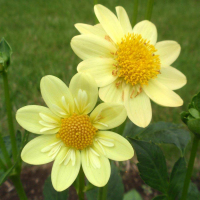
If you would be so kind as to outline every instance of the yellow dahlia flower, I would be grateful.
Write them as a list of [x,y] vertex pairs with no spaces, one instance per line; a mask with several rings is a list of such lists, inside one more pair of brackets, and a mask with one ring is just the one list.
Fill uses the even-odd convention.
[[96,186],[100,187],[105,185],[108,181],[110,176],[110,164],[108,158],[113,160],[120,161],[127,160],[133,157],[133,148],[127,140],[118,134],[107,130],[118,126],[124,122],[127,116],[124,106],[120,104],[103,103],[99,105],[93,110],[98,98],[98,89],[95,80],[88,74],[79,73],[73,77],[68,88],[61,80],[53,76],[46,76],[42,78],[40,87],[43,98],[48,107],[34,105],[26,106],[18,110],[16,116],[17,121],[22,127],[31,132],[37,134],[41,134],[26,145],[22,151],[21,156],[23,161],[34,165],[38,165],[48,163],[54,160],[51,176],[53,186],[58,191],[64,190],[72,184],[78,175],[81,165],[86,176],[89,181]]
[[123,7],[116,7],[117,17],[108,9],[101,5],[97,5],[93,8],[100,23],[94,26],[83,24],[76,24],[75,26],[81,34],[73,38],[71,42],[71,46],[74,51],[83,61],[78,66],[78,72],[88,72],[94,77],[100,90],[99,95],[102,100],[106,102],[120,102],[124,104],[126,108],[128,116],[132,122],[141,127],[145,127],[150,123],[152,116],[152,112],[150,99],[162,106],[175,107],[181,106],[183,103],[182,99],[173,91],[180,88],[186,84],[186,77],[178,70],[170,66],[177,58],[180,53],[180,45],[174,41],[167,41],[157,42],[157,30],[154,24],[147,20],[139,22],[132,28],[127,14]]

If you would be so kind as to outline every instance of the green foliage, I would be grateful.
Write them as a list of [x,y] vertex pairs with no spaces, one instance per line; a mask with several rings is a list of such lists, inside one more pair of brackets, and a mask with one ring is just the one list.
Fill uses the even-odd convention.
[[[107,200],[122,200],[123,198],[124,188],[121,176],[120,175],[117,167],[116,167],[113,162],[111,165],[111,175],[108,184],[107,196]],[[92,200],[97,199],[98,192],[98,188],[96,188],[91,190],[90,190],[86,192],[86,195],[88,200]]]
[[135,190],[134,189],[130,191],[125,194],[124,193],[124,197],[123,200],[142,200],[142,198],[140,194]]
[[62,191],[63,192],[58,192],[53,188],[51,180],[51,179],[50,175],[46,180],[44,186],[43,192],[44,198],[44,200],[66,200],[68,197],[68,190]]
[[182,156],[183,155],[186,147],[191,138],[189,132],[184,129],[181,128],[180,125],[175,124],[168,122],[159,122],[151,124],[148,127],[144,128],[137,127],[137,126],[130,122],[129,124],[128,122],[124,132],[124,136],[127,136],[131,138],[135,138],[135,139],[149,142],[151,141],[157,144],[163,144],[161,143],[168,144],[172,144],[176,146],[180,151]]
[[131,139],[131,142],[136,152],[139,163],[137,164],[140,174],[141,178],[143,179],[145,183],[154,188],[164,193],[167,193],[168,185],[168,177],[166,163],[165,158],[161,150],[158,146],[153,143],[152,143]]
[[11,57],[10,59],[12,52],[12,50],[10,46],[4,38],[3,37],[0,43],[0,72],[7,69],[8,68],[10,64],[10,61]]
[[167,196],[165,195],[160,195],[155,197],[151,200],[168,200]]

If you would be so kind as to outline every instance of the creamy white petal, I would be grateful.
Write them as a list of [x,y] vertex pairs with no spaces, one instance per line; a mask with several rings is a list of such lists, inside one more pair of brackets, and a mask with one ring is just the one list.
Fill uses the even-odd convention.
[[128,16],[126,11],[123,7],[119,6],[117,6],[116,9],[117,15],[120,23],[124,31],[124,34],[131,33],[132,31],[132,27]]
[[92,58],[83,61],[78,65],[77,70],[79,72],[86,72],[92,75],[94,78],[99,88],[107,85],[111,83],[117,79],[116,71],[116,67],[115,66],[116,62],[114,59],[110,58]]
[[[30,106],[26,106],[19,109],[16,114],[16,119],[19,124],[25,129],[33,133],[40,134],[53,134],[58,132],[59,128],[60,118],[52,112],[49,108],[41,106],[31,105]],[[44,116],[51,118],[48,120],[52,119],[52,120],[57,122],[57,124],[53,123],[52,126],[54,125],[56,127],[44,132],[41,132],[42,129],[47,127],[40,123],[41,120],[43,120],[41,116],[40,116],[41,114],[46,115]]]
[[48,155],[50,151],[42,152],[42,150],[50,145],[60,141],[60,139],[56,138],[56,135],[43,135],[35,138],[26,144],[21,153],[21,157],[24,162],[34,165],[39,165],[51,162],[52,161],[56,158],[53,157]]
[[76,29],[82,34],[92,34],[98,36],[102,38],[105,38],[106,34],[106,32],[97,26],[94,26],[86,24],[78,23],[79,24],[75,24]]
[[127,85],[125,89],[124,98],[124,102],[127,112],[127,114],[130,120],[135,124],[140,127],[144,127],[148,126],[152,118],[152,112],[150,100],[148,96],[142,91],[135,96],[135,97],[132,95],[135,89],[130,85]]
[[113,83],[112,83],[106,86],[99,89],[99,96],[102,101],[108,102],[123,103],[123,96],[124,98],[123,91],[122,80],[120,79],[115,80]]
[[[51,110],[53,112],[60,117],[66,116],[73,113],[74,111],[74,101],[71,93],[69,89],[63,81],[62,81],[58,78],[54,76],[49,75],[42,78],[40,85],[42,96],[44,100],[47,105]],[[63,97],[65,98],[65,102],[69,105],[70,113],[67,112],[68,108],[67,108],[64,106],[62,101]]]
[[108,9],[105,7],[99,4],[94,6],[94,10],[97,18],[104,29],[110,37],[115,43],[120,43],[122,38],[124,35],[124,33],[120,23],[116,16]]
[[170,65],[177,59],[180,53],[181,49],[180,45],[176,42],[174,41],[170,41],[170,40],[168,41],[163,41],[156,43],[155,47],[157,50],[158,51],[154,54],[160,55],[159,56],[161,63],[161,64]]
[[155,79],[153,79],[149,81],[148,85],[143,86],[143,88],[146,94],[156,103],[163,106],[172,107],[177,107],[182,105],[183,104],[183,100],[181,99],[179,95],[178,95],[167,87],[165,86]]
[[[73,97],[77,100],[77,104],[82,107],[84,110],[81,114],[88,114],[94,107],[97,101],[98,95],[98,88],[96,83],[94,79],[90,74],[86,73],[78,73],[72,77],[69,87],[71,92],[72,92]],[[85,92],[87,96],[87,100],[85,103],[86,106],[87,104],[87,108],[83,108],[84,104],[83,106],[83,102],[79,102],[80,97],[79,99],[80,90]]]
[[141,36],[145,39],[149,40],[151,44],[155,45],[155,44],[157,40],[157,30],[155,25],[151,22],[147,20],[143,20],[145,21],[142,21],[138,23],[134,26],[133,31],[134,33],[141,34]]
[[76,55],[80,57],[83,60],[90,58],[97,57],[107,57],[105,58],[113,57],[113,55],[116,51],[116,47],[110,42],[106,40],[95,35],[80,35],[72,38],[71,45],[72,48]]
[[[134,153],[133,147],[131,145],[125,138],[118,134],[110,131],[100,131],[96,133],[98,134],[97,135],[94,143],[95,147],[96,148],[97,148],[99,152],[107,157],[112,160],[118,161],[122,161],[130,159],[133,157]],[[101,140],[104,141],[108,141],[110,140],[114,145],[110,147],[107,145],[102,145],[104,144],[100,142]],[[98,138],[100,138],[100,141],[99,140]]]
[[187,80],[185,75],[175,68],[174,68],[170,66],[166,68],[162,67],[160,71],[162,73],[158,75],[156,79],[158,81],[169,88],[169,89],[174,90],[178,89],[182,87],[186,84]]
[[[82,164],[83,170],[89,182],[98,187],[102,187],[106,185],[108,181],[110,176],[111,170],[110,164],[108,158],[105,157],[101,155],[96,157],[95,156],[92,152],[87,149],[85,149],[81,151]],[[91,160],[91,158],[92,156],[93,160]],[[94,157],[95,158],[97,159],[95,161]],[[96,162],[94,163],[91,162]]]
[[53,186],[56,191],[62,191],[70,187],[76,178],[78,174],[80,169],[81,163],[80,151],[79,150],[75,150],[75,155],[74,153],[75,158],[75,162],[73,166],[72,160],[69,161],[66,166],[63,162],[61,162],[68,152],[69,149],[66,147],[62,149],[62,150],[57,157],[53,165],[51,176]]
[[127,116],[126,111],[126,110],[123,104],[115,103],[101,103],[93,110],[90,116],[91,121],[96,128],[99,129],[103,130],[107,129],[111,129],[120,125],[124,122]]

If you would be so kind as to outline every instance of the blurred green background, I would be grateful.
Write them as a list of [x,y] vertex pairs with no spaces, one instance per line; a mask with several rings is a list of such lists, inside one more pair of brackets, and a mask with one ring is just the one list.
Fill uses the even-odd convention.
[[[40,92],[40,80],[42,76],[50,74],[57,76],[63,80],[68,84],[70,79],[76,72],[76,67],[80,60],[72,51],[70,45],[70,39],[79,33],[74,26],[75,23],[80,23],[95,24],[95,17],[93,7],[94,2],[91,0],[81,0],[77,1],[67,0],[50,0],[46,1],[36,0],[0,0],[0,37],[4,37],[9,42],[13,49],[12,64],[9,70],[9,75],[11,92],[11,96],[13,103],[13,113],[22,106],[33,104],[44,104]],[[179,59],[172,65],[181,71],[187,76],[188,82],[186,86],[176,92],[184,99],[184,106],[179,108],[166,108],[153,104],[153,121],[165,121],[181,123],[179,113],[186,108],[193,95],[200,90],[200,31],[199,27],[200,13],[200,0],[155,0],[152,18],[152,22],[157,26],[158,34],[158,41],[165,40],[174,40],[181,44],[182,49]],[[100,0],[97,2],[104,5],[115,12],[115,6],[122,5],[126,10],[131,20],[133,12],[133,0],[128,0],[124,1],[120,0]],[[0,76],[0,114],[1,126],[0,130],[5,134],[7,129],[6,116],[2,84],[2,79]],[[138,15],[138,22],[144,19],[147,0],[140,0]]]

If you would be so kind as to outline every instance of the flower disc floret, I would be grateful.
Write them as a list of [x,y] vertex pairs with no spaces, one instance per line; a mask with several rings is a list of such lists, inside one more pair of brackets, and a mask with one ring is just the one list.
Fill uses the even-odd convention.
[[148,40],[141,38],[143,37],[139,34],[129,33],[122,38],[122,42],[118,44],[118,49],[116,53],[116,59],[118,63],[119,69],[119,73],[118,77],[123,77],[126,82],[132,84],[133,86],[138,84],[143,85],[147,85],[149,80],[155,78],[160,72],[160,60],[158,55],[155,55],[156,49]]
[[98,129],[95,128],[92,124],[88,115],[83,115],[73,114],[71,117],[67,118],[61,119],[61,127],[57,135],[57,136],[59,139],[60,137],[67,147],[70,147],[81,150],[92,145],[93,143],[93,139]]

